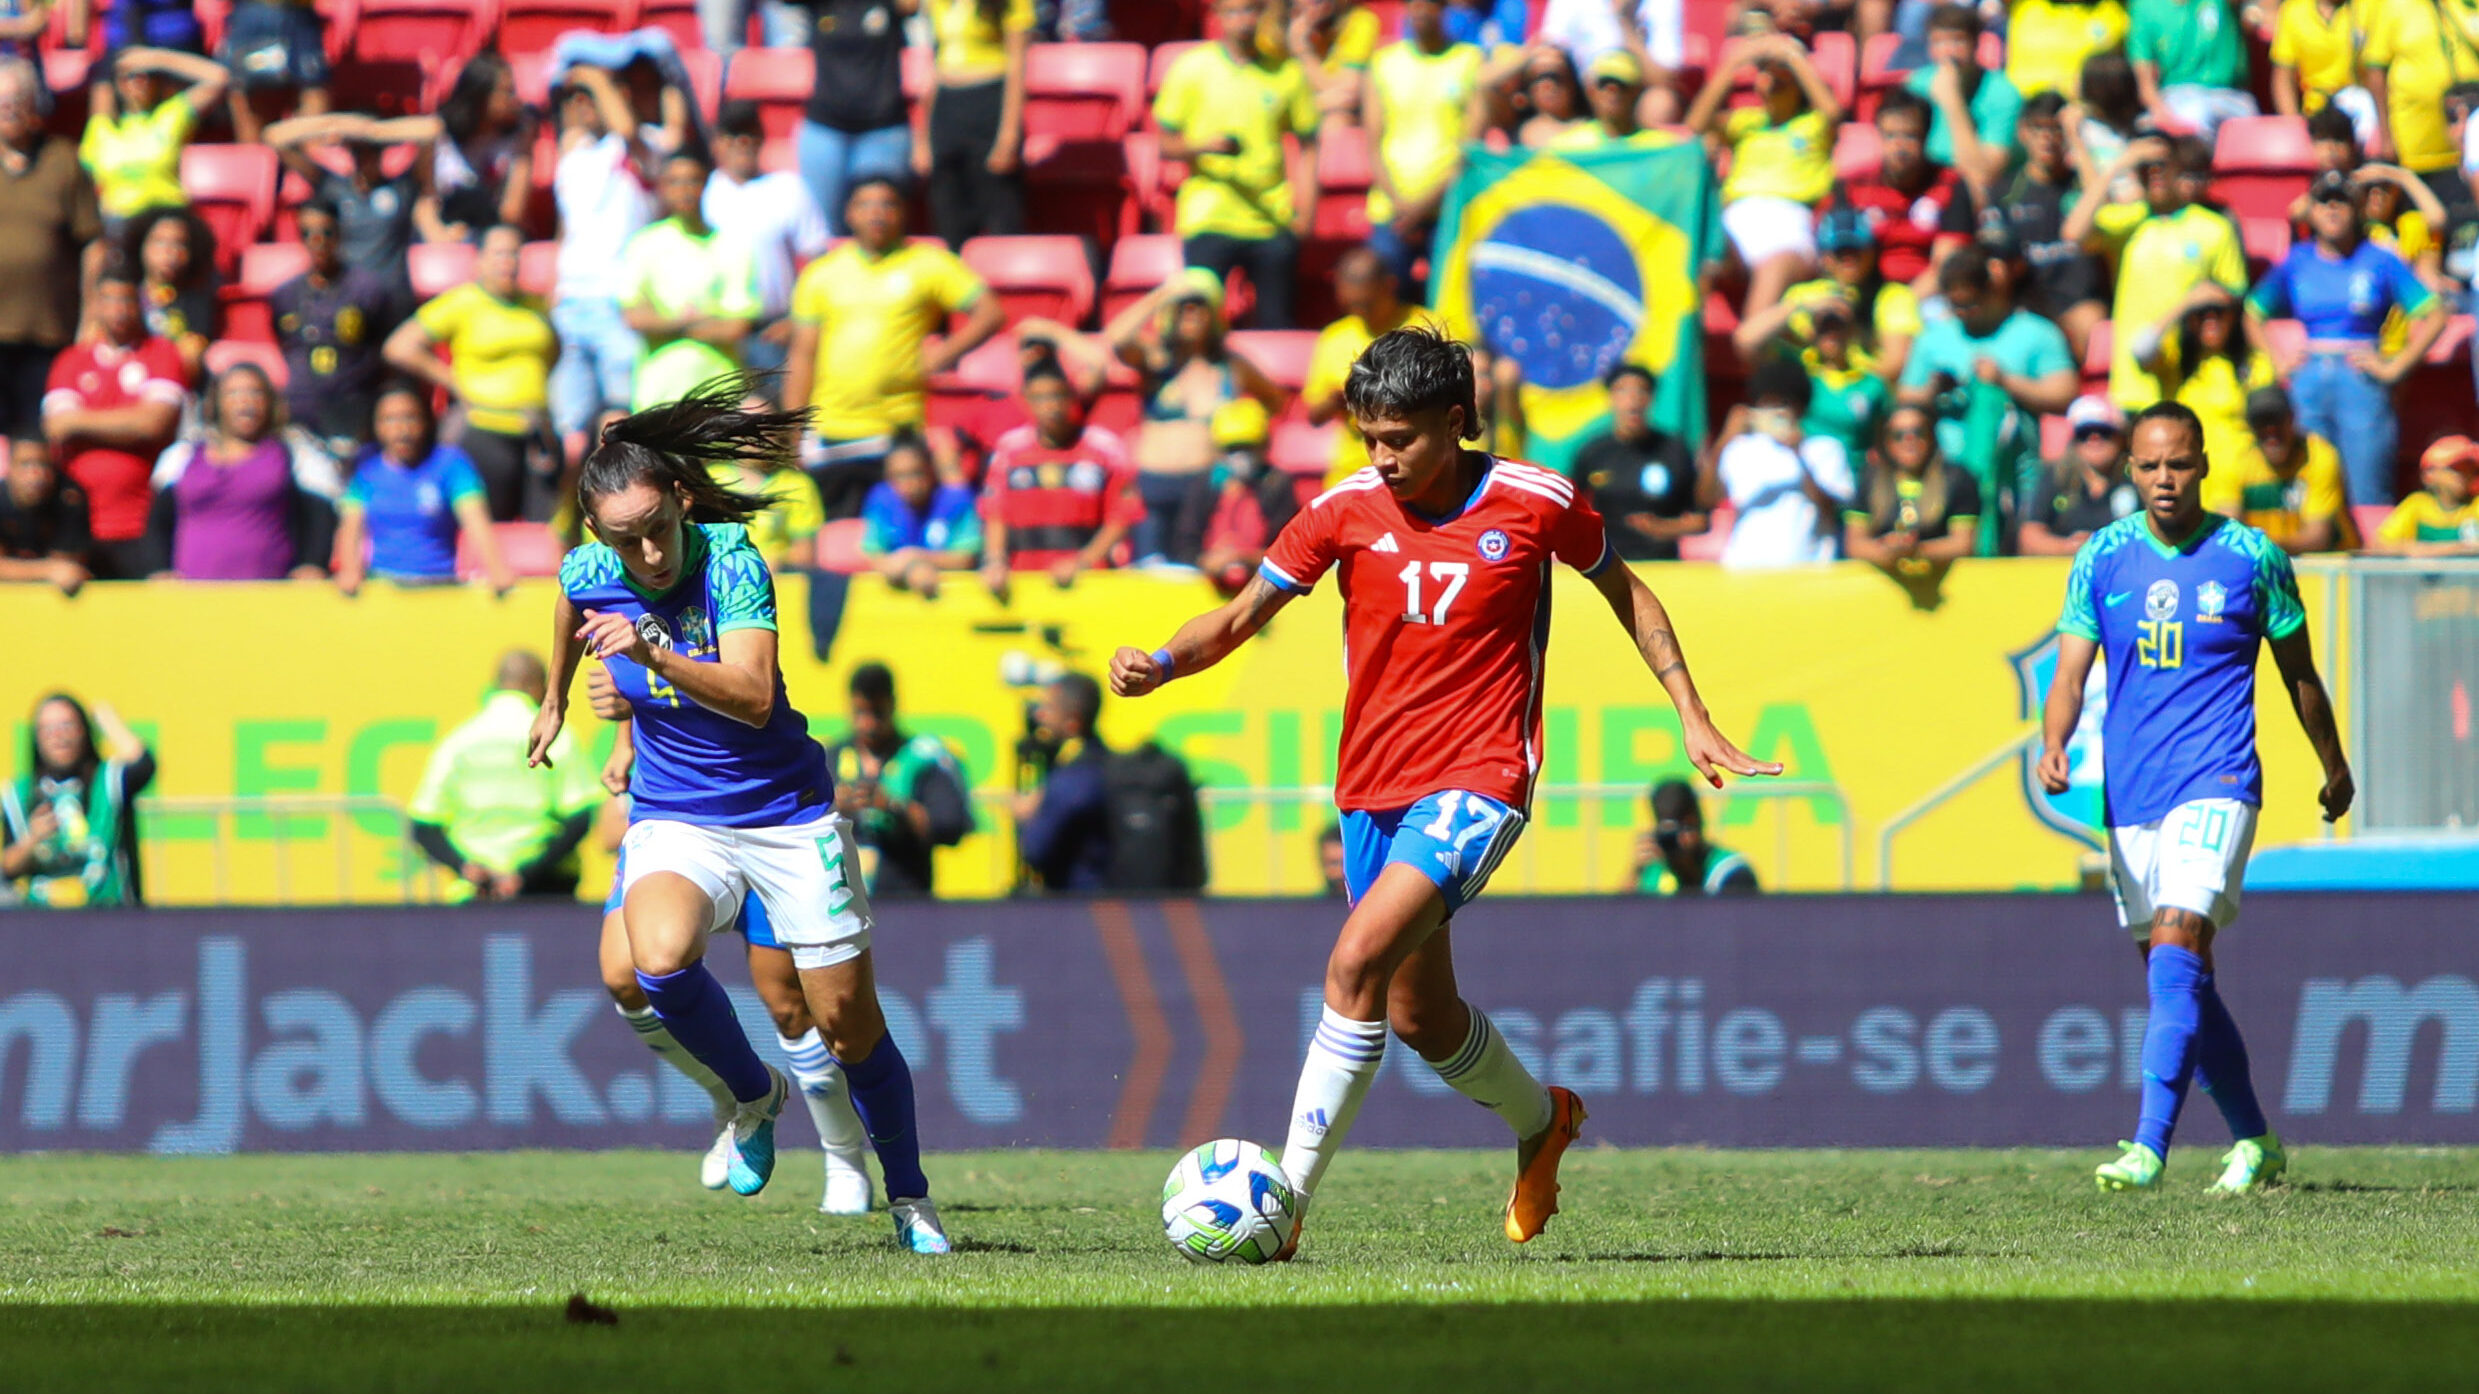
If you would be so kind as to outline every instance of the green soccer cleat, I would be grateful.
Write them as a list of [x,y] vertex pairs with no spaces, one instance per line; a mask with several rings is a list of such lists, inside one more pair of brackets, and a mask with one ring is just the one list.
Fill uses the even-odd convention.
[[2286,1170],[2286,1153],[2277,1135],[2267,1133],[2259,1137],[2238,1140],[2223,1158],[2224,1171],[2207,1189],[2212,1194],[2241,1194],[2264,1189],[2281,1177]]
[[2121,1141],[2119,1145],[2124,1149],[2120,1157],[2096,1168],[2097,1185],[2104,1191],[2117,1191],[2152,1188],[2157,1184],[2164,1166],[2164,1159],[2146,1145]]

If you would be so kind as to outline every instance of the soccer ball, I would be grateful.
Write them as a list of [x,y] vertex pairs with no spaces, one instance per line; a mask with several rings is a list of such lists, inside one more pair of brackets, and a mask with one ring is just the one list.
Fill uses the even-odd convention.
[[1297,1199],[1276,1155],[1260,1145],[1236,1139],[1222,1139],[1202,1145],[1179,1159],[1164,1186],[1162,1216],[1166,1235],[1176,1250],[1192,1262],[1261,1264],[1272,1260],[1290,1239],[1296,1225]]

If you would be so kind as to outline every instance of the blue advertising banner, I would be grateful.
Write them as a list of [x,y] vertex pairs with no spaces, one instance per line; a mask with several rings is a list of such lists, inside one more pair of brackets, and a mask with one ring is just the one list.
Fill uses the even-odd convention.
[[[1455,926],[1461,985],[1534,1068],[1587,1096],[1594,1138],[1622,1145],[2106,1145],[2132,1123],[2144,1000],[2139,960],[2100,897],[1916,896],[1677,902],[1610,898],[1485,901]],[[710,1130],[704,1098],[639,1048],[596,984],[591,909],[100,912],[13,915],[12,969],[0,994],[0,1148],[230,1151],[702,1146]],[[1278,1143],[1340,907],[1329,902],[1053,902],[885,906],[877,946],[889,1018],[919,1081],[924,1139],[934,1149],[1019,1145],[1167,1148],[1230,1133]],[[2220,945],[2221,988],[2248,1033],[2259,1091],[2284,1135],[2300,1143],[2479,1143],[2479,958],[2471,896],[2257,895]],[[1502,1129],[1396,1043],[1352,1141],[1373,1146],[1503,1145]],[[713,955],[765,1051],[772,1037],[727,938]],[[2217,1144],[2221,1124],[2199,1097],[2187,1113],[2186,1135]]]

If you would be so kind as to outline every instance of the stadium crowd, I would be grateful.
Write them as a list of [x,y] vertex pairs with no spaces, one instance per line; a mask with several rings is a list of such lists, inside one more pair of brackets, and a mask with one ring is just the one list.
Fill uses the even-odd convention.
[[[0,32],[0,422],[11,438],[0,578],[75,589],[89,579],[487,581],[548,572],[575,531],[569,474],[601,422],[742,367],[815,415],[802,465],[737,478],[781,500],[757,531],[774,565],[876,573],[924,595],[970,572],[1003,596],[1015,575],[1158,563],[1236,586],[1302,499],[1359,458],[1339,389],[1355,353],[1420,310],[1445,195],[1474,146],[1560,151],[1706,144],[1720,177],[1721,237],[1703,274],[1710,439],[1677,440],[1653,421],[1654,370],[1621,362],[1607,376],[1611,424],[1573,456],[1629,557],[1768,566],[1848,555],[1915,579],[1968,555],[2063,553],[2133,504],[2115,471],[2125,414],[2171,396],[2208,422],[2214,505],[2301,551],[2479,552],[2469,392],[2401,394],[2405,379],[2466,355],[2479,162],[2479,14],[2414,0],[1981,0],[755,0],[347,0],[335,5],[197,0],[31,0]],[[1477,343],[1492,445],[1525,448],[1521,366]]]

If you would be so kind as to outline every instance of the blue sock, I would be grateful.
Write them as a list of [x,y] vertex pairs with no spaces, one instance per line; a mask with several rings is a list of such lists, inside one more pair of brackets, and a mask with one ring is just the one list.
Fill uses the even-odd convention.
[[655,1013],[675,1040],[693,1057],[716,1075],[738,1101],[747,1102],[763,1098],[772,1087],[772,1078],[744,1034],[728,994],[701,960],[669,975],[653,976],[640,971],[635,976]]
[[2213,975],[2202,978],[2200,998],[2200,1026],[2196,1054],[2196,1081],[2215,1101],[2236,1140],[2264,1136],[2270,1129],[2254,1091],[2244,1039],[2217,991]]
[[2199,955],[2174,945],[2156,945],[2150,950],[2148,964],[2150,1011],[2142,1048],[2141,1116],[2135,1140],[2165,1157],[2196,1062],[2203,985],[2206,978]]
[[929,1187],[920,1163],[912,1078],[907,1061],[889,1034],[862,1061],[837,1060],[850,1090],[852,1102],[879,1157],[887,1197],[890,1201],[926,1198]]

